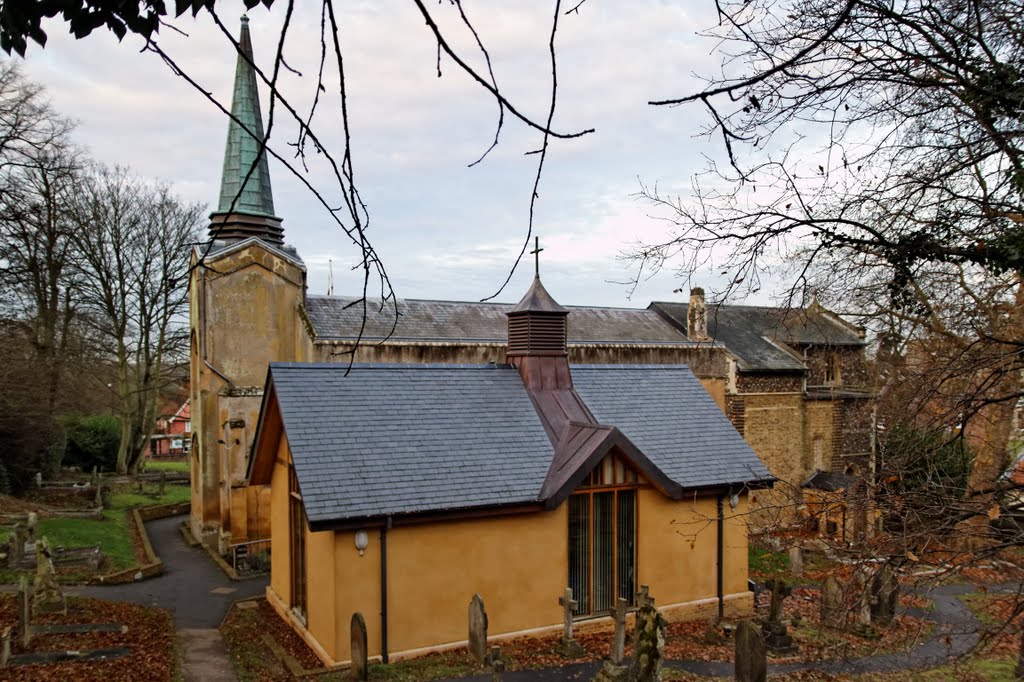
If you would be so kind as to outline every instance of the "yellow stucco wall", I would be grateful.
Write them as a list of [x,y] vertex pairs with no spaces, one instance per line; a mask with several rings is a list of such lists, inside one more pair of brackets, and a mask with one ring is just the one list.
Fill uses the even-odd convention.
[[[482,595],[489,618],[489,636],[558,627],[562,613],[557,601],[567,582],[568,548],[567,503],[552,511],[395,527],[387,530],[388,649],[391,654],[462,642],[467,638],[467,607],[474,592]],[[705,617],[716,610],[716,508],[713,496],[672,502],[653,489],[641,489],[638,499],[638,584],[648,584],[659,606],[688,605],[668,612],[670,619]],[[331,663],[349,660],[349,626],[352,613],[361,611],[367,623],[370,655],[381,654],[380,577],[380,528],[368,528],[368,546],[361,557],[354,543],[355,531],[325,531],[307,534],[308,612],[306,631],[291,618],[292,626],[322,649]],[[735,512],[725,502],[724,589],[729,614],[749,612],[751,605],[746,588],[747,573],[746,500],[743,496]],[[277,492],[287,488],[287,467],[279,461],[274,473],[272,589],[286,606],[290,601],[288,553],[283,544],[288,522],[287,496]],[[583,621],[581,628],[607,625],[601,621]]]
[[271,566],[270,587],[287,603],[291,603],[289,570],[290,562],[289,509],[288,474],[288,465],[290,458],[286,439],[282,436],[273,470],[270,497],[272,534],[271,539]]

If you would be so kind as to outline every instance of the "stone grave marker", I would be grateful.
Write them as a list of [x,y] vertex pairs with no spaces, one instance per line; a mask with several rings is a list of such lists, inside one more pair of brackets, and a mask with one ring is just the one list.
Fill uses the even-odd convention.
[[821,624],[826,627],[836,628],[842,626],[844,611],[842,589],[834,576],[828,575],[823,583],[821,593]]
[[743,620],[738,625],[735,636],[735,662],[734,673],[736,682],[765,682],[767,678],[767,648],[764,636],[761,630],[753,621]]
[[790,570],[791,575],[796,576],[801,576],[803,572],[803,549],[799,546],[793,546],[788,549],[788,554]]
[[351,678],[364,681],[368,679],[368,657],[367,630],[363,615],[359,612],[355,612],[352,616],[350,625],[351,649]]
[[898,599],[899,586],[898,579],[890,565],[886,562],[877,572],[872,583],[871,618],[872,622],[884,626],[890,625],[895,615]]
[[158,493],[161,497],[165,494],[166,480],[166,471],[161,470],[159,474],[159,481]]
[[503,673],[505,670],[505,664],[501,657],[500,647],[496,646],[491,649],[490,656],[492,675],[492,682],[501,682]]
[[650,596],[649,591],[649,585],[641,585],[640,594],[638,598],[638,606],[642,608],[643,607],[648,605],[653,606],[654,604],[654,598]]
[[29,512],[27,516],[27,521],[28,541],[34,542],[36,538],[36,530],[38,523],[38,515],[34,512]]
[[482,598],[479,594],[474,594],[469,604],[468,611],[469,630],[468,634],[469,652],[476,661],[482,665],[486,664],[487,654],[487,639],[488,621]]
[[641,606],[637,613],[634,631],[634,653],[633,660],[628,673],[628,679],[640,682],[654,682],[660,679],[660,675],[667,623],[654,606],[654,600],[644,591],[647,603]]
[[24,529],[20,523],[15,524],[13,532],[8,540],[9,545],[8,550],[8,568],[19,568],[24,558],[26,537]]
[[17,599],[18,637],[20,645],[22,649],[27,649],[30,644],[32,634],[31,627],[31,617],[28,581],[25,576],[21,576],[19,580],[19,586]]
[[612,682],[627,679],[628,668],[623,663],[625,644],[626,622],[626,616],[628,612],[628,601],[623,598],[619,598],[612,612],[614,623],[613,639],[609,658],[605,660],[601,670],[595,678],[595,682]]
[[766,585],[771,591],[771,599],[770,610],[768,619],[762,626],[765,640],[768,650],[777,655],[783,655],[790,654],[796,651],[796,647],[793,642],[792,636],[788,635],[787,627],[783,619],[783,600],[792,593],[792,588],[779,579],[766,581]]
[[856,599],[854,606],[854,612],[856,619],[856,625],[867,634],[871,629],[871,588],[868,570],[865,564],[860,564],[853,571],[853,583]]
[[578,601],[574,600],[571,587],[567,587],[563,596],[559,597],[558,602],[563,611],[563,632],[562,637],[556,649],[561,655],[570,658],[575,658],[582,655],[586,652],[580,644],[574,639],[573,632],[573,612],[579,605]]
[[10,626],[6,626],[0,639],[0,668],[6,667],[11,655],[11,641],[12,635]]
[[56,580],[47,537],[43,537],[36,544],[36,574],[33,599],[33,612],[40,613],[58,612],[66,615],[67,611],[66,602],[62,590]]

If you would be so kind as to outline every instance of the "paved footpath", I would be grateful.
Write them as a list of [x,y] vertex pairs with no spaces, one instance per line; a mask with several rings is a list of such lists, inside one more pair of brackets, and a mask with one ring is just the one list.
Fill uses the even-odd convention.
[[185,515],[148,522],[146,528],[155,551],[164,563],[164,573],[152,579],[121,585],[68,588],[67,593],[112,600],[131,602],[168,609],[174,615],[183,658],[183,675],[185,682],[215,682],[237,680],[218,628],[234,600],[265,593],[266,577],[239,581],[230,580],[203,549],[189,547],[184,541],[179,530]]

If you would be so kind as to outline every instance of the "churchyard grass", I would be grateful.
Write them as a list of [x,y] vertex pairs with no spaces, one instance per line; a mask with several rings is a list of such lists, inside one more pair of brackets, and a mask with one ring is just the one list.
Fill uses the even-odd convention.
[[[180,485],[166,485],[163,494],[158,494],[158,483],[145,484],[142,492],[133,484],[117,487],[106,497],[108,505],[103,512],[103,519],[59,518],[40,518],[37,530],[38,537],[46,536],[53,547],[76,547],[99,546],[107,564],[101,568],[101,572],[117,571],[135,565],[138,561],[136,554],[132,528],[128,513],[132,508],[186,502],[190,499],[190,487]],[[88,579],[92,574],[86,569],[59,574],[60,582],[73,583]],[[0,573],[0,582],[12,582],[17,580],[18,571],[2,569]],[[10,535],[10,530],[4,529],[4,536]]]
[[145,463],[144,472],[157,472],[164,471],[170,473],[188,473],[190,469],[189,461],[173,461],[151,460]]

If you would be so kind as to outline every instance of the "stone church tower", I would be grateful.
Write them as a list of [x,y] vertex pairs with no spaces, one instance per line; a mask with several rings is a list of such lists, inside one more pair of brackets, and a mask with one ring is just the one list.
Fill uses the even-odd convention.
[[269,488],[247,487],[245,480],[248,455],[254,435],[269,362],[301,360],[304,335],[297,312],[304,300],[306,268],[294,249],[285,245],[281,221],[275,214],[266,153],[260,154],[264,134],[247,17],[242,17],[230,123],[228,129],[218,208],[210,217],[209,242],[194,249],[189,286],[191,346],[191,395],[193,430],[191,483],[192,489],[191,530],[194,536],[225,555],[233,544],[269,536]]

